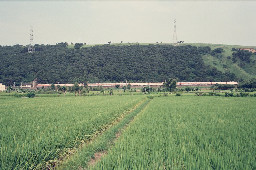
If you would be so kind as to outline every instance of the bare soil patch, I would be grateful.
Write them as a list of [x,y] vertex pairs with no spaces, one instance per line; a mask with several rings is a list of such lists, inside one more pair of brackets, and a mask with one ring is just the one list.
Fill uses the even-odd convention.
[[93,166],[106,154],[108,153],[105,151],[100,151],[102,152],[98,152],[94,153],[93,159],[92,157],[91,159],[88,163],[88,166]]

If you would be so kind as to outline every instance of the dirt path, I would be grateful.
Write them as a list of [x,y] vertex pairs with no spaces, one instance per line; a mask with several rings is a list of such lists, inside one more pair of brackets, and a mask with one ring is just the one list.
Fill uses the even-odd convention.
[[[103,127],[102,127],[101,131],[99,131],[96,133],[92,135],[91,135],[89,140],[82,140],[80,145],[78,147],[66,150],[64,154],[62,154],[59,158],[54,160],[50,160],[47,162],[46,163],[44,167],[38,167],[38,169],[63,169],[61,168],[60,168],[63,162],[66,162],[71,158],[80,150],[85,147],[86,147],[91,144],[98,138],[107,131],[113,127],[117,125],[131,113],[133,112],[147,101],[149,99],[144,99],[140,101],[136,104],[136,105],[127,111],[126,111],[119,117],[112,122]],[[107,152],[103,151],[105,152],[98,152],[93,155],[94,159],[92,159],[87,163],[92,165],[96,163],[98,159],[99,159]]]
[[[127,122],[120,128],[119,128],[117,133],[115,133],[115,138],[110,141],[112,142],[111,146],[109,146],[108,150],[109,150],[113,147],[115,143],[120,137],[123,131],[128,127],[131,122],[133,122],[134,118],[140,113],[144,110],[145,110],[146,107],[151,100],[147,100],[142,107],[138,113],[136,114]],[[94,153],[94,154],[93,158],[91,158],[86,169],[89,169],[94,167],[103,157],[107,155],[107,150],[99,152]]]

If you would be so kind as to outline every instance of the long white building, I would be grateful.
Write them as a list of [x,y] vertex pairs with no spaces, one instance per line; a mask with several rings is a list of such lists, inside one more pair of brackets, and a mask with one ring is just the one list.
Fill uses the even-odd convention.
[[[158,82],[152,83],[153,82],[149,83],[88,83],[88,87],[98,87],[109,88],[113,88],[117,86],[117,85],[121,88],[128,85],[128,84],[133,88],[137,88],[149,86],[152,87],[159,87],[163,86],[164,82]],[[238,85],[238,82],[231,81],[233,82],[178,82],[177,81],[176,86],[203,86],[207,87],[218,84],[223,85]],[[35,87],[40,88],[44,87],[46,88],[51,86],[51,84],[37,84],[37,86]],[[75,84],[55,84],[55,88],[57,85],[62,86],[71,87]],[[83,86],[83,84],[79,84],[79,86]]]

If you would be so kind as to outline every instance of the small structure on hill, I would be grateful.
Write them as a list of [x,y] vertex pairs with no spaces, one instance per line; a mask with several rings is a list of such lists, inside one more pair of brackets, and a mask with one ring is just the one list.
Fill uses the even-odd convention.
[[243,50],[248,51],[254,53],[256,53],[256,49],[252,48],[240,48],[240,50]]

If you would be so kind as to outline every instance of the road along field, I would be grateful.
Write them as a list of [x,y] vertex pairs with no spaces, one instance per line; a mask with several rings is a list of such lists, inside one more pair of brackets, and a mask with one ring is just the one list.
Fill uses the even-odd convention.
[[109,149],[97,164],[87,167],[90,169],[256,169],[256,159],[255,155],[256,151],[256,98],[235,98],[213,97],[181,96],[179,97],[173,96],[171,97],[155,97],[150,103],[146,109],[139,113],[122,134],[111,149]]
[[86,141],[89,140],[98,133],[105,130],[111,123],[130,110],[146,97],[137,95],[135,96],[106,96],[84,97],[66,97],[28,98],[22,98],[6,97],[1,99],[0,106],[0,169],[26,169],[43,168],[46,162],[50,160],[57,159],[68,150],[81,144],[82,140]]

